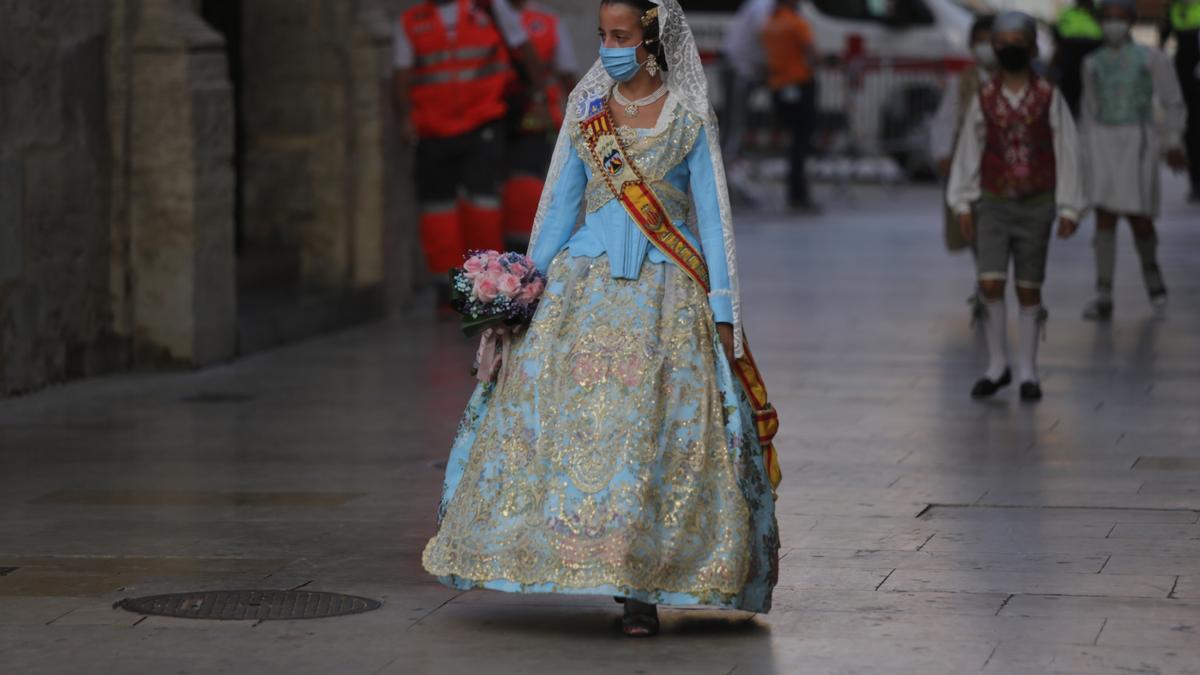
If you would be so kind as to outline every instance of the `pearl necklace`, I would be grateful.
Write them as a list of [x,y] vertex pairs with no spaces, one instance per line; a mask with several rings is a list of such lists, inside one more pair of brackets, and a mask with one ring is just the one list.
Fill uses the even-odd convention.
[[619,92],[619,85],[614,85],[612,92],[614,98],[618,104],[624,106],[625,113],[631,118],[637,118],[641,107],[653,104],[665,96],[669,91],[665,81],[656,91],[645,97],[635,100],[630,100]]

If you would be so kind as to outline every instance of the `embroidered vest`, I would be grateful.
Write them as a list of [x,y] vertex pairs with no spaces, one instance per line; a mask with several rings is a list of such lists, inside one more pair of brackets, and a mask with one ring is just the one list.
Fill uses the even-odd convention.
[[980,104],[986,123],[986,138],[981,167],[981,186],[984,191],[1004,198],[1015,199],[1033,196],[1053,191],[1056,184],[1056,159],[1053,143],[1053,130],[1050,123],[1050,111],[1055,89],[1046,79],[1034,76],[1031,80],[1019,104],[1013,107],[1004,95],[999,77],[986,84],[980,89]]
[[1107,125],[1137,125],[1151,122],[1153,117],[1153,82],[1148,64],[1149,58],[1146,48],[1131,42],[1119,49],[1103,48],[1093,53],[1093,84],[1096,90],[1097,108],[1096,118],[1099,123]]

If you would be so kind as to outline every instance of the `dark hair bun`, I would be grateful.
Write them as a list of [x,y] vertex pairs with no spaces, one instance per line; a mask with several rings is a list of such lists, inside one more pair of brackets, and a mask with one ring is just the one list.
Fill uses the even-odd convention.
[[[661,72],[669,70],[664,47],[661,40],[660,29],[660,19],[655,15],[649,22],[643,21],[644,47],[649,54],[655,57]],[[647,0],[601,0],[601,5],[626,5],[638,11],[642,17],[646,17],[647,13],[658,9],[658,5]]]

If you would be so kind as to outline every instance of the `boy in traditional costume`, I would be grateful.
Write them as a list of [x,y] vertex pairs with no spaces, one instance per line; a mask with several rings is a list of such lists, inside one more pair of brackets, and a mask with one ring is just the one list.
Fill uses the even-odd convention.
[[1086,203],[1079,159],[1079,145],[1074,120],[1061,94],[1031,68],[1036,52],[1036,21],[1023,13],[1007,12],[998,16],[993,27],[993,42],[1000,68],[999,74],[981,87],[967,114],[954,157],[948,189],[947,202],[958,215],[964,237],[977,245],[979,282],[985,305],[985,330],[989,351],[989,368],[970,393],[976,398],[989,398],[1013,381],[1007,346],[1005,291],[1011,261],[1020,310],[1018,372],[1022,400],[1041,400],[1042,392],[1036,364],[1038,344],[1047,315],[1042,305],[1041,290],[1045,277],[1049,243],[1057,215],[1060,238],[1073,236]]
[[[514,339],[497,381],[481,383],[470,403],[448,462],[438,532],[424,550],[423,567],[450,587],[532,593],[616,595],[625,604],[624,631],[634,637],[658,632],[657,604],[698,604],[766,613],[777,578],[779,541],[772,492],[780,477],[770,440],[778,423],[742,335],[732,223],[716,126],[700,56],[677,0],[601,0],[600,7],[601,57],[572,92],[534,227],[529,255],[548,276],[546,291],[529,328]],[[689,211],[695,212],[696,227],[686,227]]]
[[1152,304],[1160,310],[1166,304],[1167,290],[1157,259],[1158,238],[1154,223],[1160,200],[1159,164],[1164,156],[1171,167],[1182,171],[1188,162],[1180,142],[1187,119],[1182,93],[1168,58],[1161,51],[1135,43],[1129,33],[1137,17],[1135,0],[1107,0],[1101,3],[1101,17],[1106,46],[1092,53],[1084,63],[1081,132],[1088,155],[1097,228],[1094,243],[1097,272],[1097,297],[1083,310],[1086,320],[1107,320],[1112,316],[1117,224],[1122,216],[1130,221],[1146,287]]

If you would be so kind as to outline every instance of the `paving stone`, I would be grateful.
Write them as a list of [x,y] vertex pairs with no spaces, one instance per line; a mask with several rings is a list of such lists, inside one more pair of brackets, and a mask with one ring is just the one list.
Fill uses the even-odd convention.
[[[81,672],[428,673],[639,672],[724,675],[818,673],[1017,673],[1196,672],[1197,656],[1185,630],[1197,612],[1200,511],[1189,459],[1200,458],[1200,342],[1200,238],[1180,200],[1178,179],[1164,178],[1177,191],[1164,200],[1163,263],[1175,293],[1169,322],[1150,322],[1133,255],[1120,256],[1119,315],[1108,327],[1085,324],[1072,316],[1090,294],[1091,251],[1080,241],[1054,246],[1047,303],[1056,317],[1042,352],[1047,399],[1039,406],[1021,406],[1010,392],[981,405],[966,395],[986,357],[960,303],[971,285],[968,261],[944,256],[937,229],[937,189],[865,190],[862,203],[831,202],[829,212],[801,226],[772,214],[744,221],[739,237],[748,325],[784,423],[778,442],[786,477],[777,503],[784,547],[774,611],[765,616],[697,609],[663,609],[664,635],[656,641],[627,641],[619,632],[620,607],[609,598],[462,592],[438,585],[420,569],[420,552],[434,528],[445,456],[473,384],[466,371],[474,350],[455,325],[419,311],[204,371],[94,380],[0,403],[0,565],[21,568],[0,580],[0,648],[7,673]],[[220,625],[112,612],[111,603],[134,594],[266,585],[353,593],[382,600],[381,610],[341,619]],[[237,403],[195,403],[225,394],[243,396]]]
[[1006,642],[1000,644],[984,669],[984,673],[1055,674],[1147,673],[1193,675],[1200,672],[1200,650],[1164,650],[1156,648],[1137,648],[1067,645],[1039,645]]
[[888,576],[892,570],[888,569],[819,568],[794,567],[789,564],[781,564],[779,586],[786,589],[826,589],[875,590]]
[[1117,524],[1109,534],[1108,538],[1121,539],[1146,539],[1171,540],[1200,539],[1200,525],[1179,525]]
[[998,613],[1003,616],[1079,616],[1128,619],[1154,622],[1177,621],[1194,621],[1200,614],[1200,602],[1185,600],[1157,598],[1134,598],[1103,596],[1086,597],[1055,595],[1022,594],[1013,596]]
[[924,550],[916,551],[822,549],[793,549],[788,556],[788,564],[803,567],[873,568],[880,569],[887,567],[914,570],[1000,571],[1019,572],[1098,573],[1104,568],[1108,556],[1079,556],[1068,554],[996,553],[979,554],[951,553]]
[[921,516],[923,520],[1020,521],[1035,523],[1056,523],[1063,522],[1085,524],[1097,524],[1126,523],[1195,524],[1200,517],[1200,513],[1184,510],[1138,510],[1114,508],[1006,508],[934,506]]
[[925,570],[898,570],[882,585],[881,590],[896,591],[928,591],[984,593],[1047,594],[1125,597],[1151,597],[1166,598],[1174,585],[1176,579],[1165,576],[1111,575],[1046,573],[989,572],[982,574],[953,571]]
[[810,612],[826,611],[831,612],[847,612],[867,614],[887,614],[892,613],[916,616],[959,614],[995,616],[1010,598],[1009,594],[916,592],[897,592],[808,589],[780,589],[776,595],[776,603],[782,608]]
[[1200,612],[1189,618],[1181,618],[1171,621],[1150,621],[1143,619],[1110,619],[1106,622],[1097,644],[1104,646],[1143,647],[1165,649],[1200,649]]

